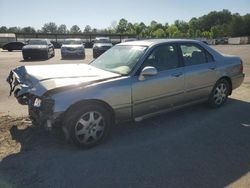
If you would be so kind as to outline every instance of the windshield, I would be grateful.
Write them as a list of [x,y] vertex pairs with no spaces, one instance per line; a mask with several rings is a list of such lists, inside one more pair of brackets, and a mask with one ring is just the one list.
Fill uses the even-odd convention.
[[44,40],[30,40],[29,39],[28,44],[33,45],[47,45],[47,42]]
[[70,45],[79,44],[79,45],[83,43],[82,40],[65,40],[63,44]]
[[95,43],[110,43],[112,42],[108,39],[97,39],[96,38]]
[[143,46],[125,46],[121,45],[123,46],[116,46],[107,51],[102,55],[92,62],[91,65],[98,68],[112,72],[118,73],[124,75],[129,74],[140,58],[144,53],[146,51],[147,47]]

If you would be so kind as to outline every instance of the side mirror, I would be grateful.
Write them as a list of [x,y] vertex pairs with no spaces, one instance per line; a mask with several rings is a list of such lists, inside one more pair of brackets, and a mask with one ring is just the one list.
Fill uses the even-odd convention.
[[151,66],[148,66],[144,67],[139,76],[139,80],[141,81],[145,80],[145,76],[153,76],[158,74],[158,72],[156,68]]

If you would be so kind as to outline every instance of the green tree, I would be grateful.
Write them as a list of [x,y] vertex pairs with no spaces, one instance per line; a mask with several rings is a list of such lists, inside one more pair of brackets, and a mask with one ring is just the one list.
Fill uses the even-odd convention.
[[33,27],[29,26],[23,28],[22,27],[21,32],[26,33],[36,33],[36,31]]
[[9,27],[8,30],[8,32],[12,33],[16,33],[21,31],[21,28],[19,27]]
[[250,36],[250,14],[246,14],[243,18],[245,27],[245,31],[244,35],[249,36]]
[[208,31],[205,31],[201,33],[201,36],[205,38],[211,38],[212,36],[212,32]]
[[127,29],[126,34],[136,34],[136,32],[133,24],[129,22],[127,26]]
[[234,14],[231,22],[229,26],[229,33],[232,37],[243,36],[245,33],[245,26],[243,18],[238,14]]
[[124,33],[127,31],[128,23],[129,22],[125,19],[124,18],[120,19],[120,20],[116,28],[116,32],[119,33],[123,34]]
[[188,23],[184,22],[186,21],[176,20],[175,23],[176,26],[180,32],[183,37],[187,37],[188,35],[189,26]]
[[181,34],[178,28],[175,24],[171,24],[173,25],[170,25],[167,31],[169,33],[169,37],[172,38],[177,38],[181,36]]
[[165,37],[165,33],[163,29],[161,28],[158,29],[152,32],[152,37],[155,38],[164,38]]
[[9,29],[5,26],[1,26],[0,28],[0,32],[7,32],[8,30]]
[[48,22],[50,23],[45,23],[41,30],[42,30],[43,33],[56,33],[57,31],[57,25],[53,22]]
[[70,33],[73,34],[77,34],[81,33],[81,29],[78,27],[80,26],[74,25],[70,28]]
[[57,31],[57,33],[61,34],[65,34],[69,31],[67,31],[67,26],[64,24],[60,24],[62,25],[58,26]]
[[84,29],[85,34],[86,33],[90,33],[91,31],[91,26],[90,25],[86,25]]

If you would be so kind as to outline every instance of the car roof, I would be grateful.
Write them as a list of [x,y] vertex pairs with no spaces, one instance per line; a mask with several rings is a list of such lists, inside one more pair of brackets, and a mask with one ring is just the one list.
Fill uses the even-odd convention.
[[132,41],[131,41],[124,43],[116,44],[119,45],[131,45],[146,46],[150,46],[163,43],[181,42],[192,42],[199,43],[200,41],[188,39],[150,39],[146,40]]

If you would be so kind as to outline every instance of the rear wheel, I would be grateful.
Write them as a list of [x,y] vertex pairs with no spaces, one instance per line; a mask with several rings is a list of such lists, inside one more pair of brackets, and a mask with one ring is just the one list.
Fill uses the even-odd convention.
[[81,107],[79,106],[75,109],[68,113],[65,121],[64,122],[64,128],[66,128],[69,134],[71,139],[76,145],[81,147],[84,148],[89,148],[94,146],[101,142],[104,138],[106,138],[109,132],[112,123],[110,115],[107,109],[99,105],[85,105]]
[[208,101],[210,106],[214,108],[217,108],[221,106],[227,101],[229,93],[230,93],[230,89],[228,81],[224,79],[220,79],[215,85],[211,93]]
[[14,51],[10,48],[7,50],[10,52]]

